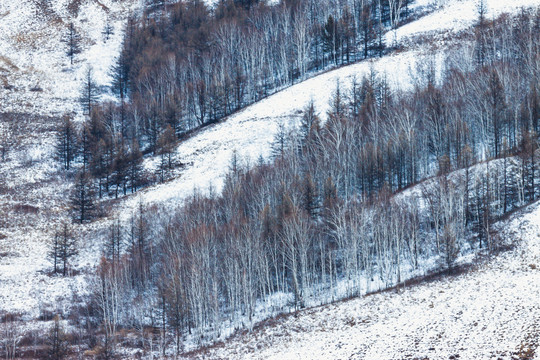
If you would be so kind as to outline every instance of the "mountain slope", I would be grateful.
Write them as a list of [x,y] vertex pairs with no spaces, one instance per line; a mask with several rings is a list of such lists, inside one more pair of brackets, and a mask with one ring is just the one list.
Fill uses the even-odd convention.
[[[20,0],[22,1],[1,1],[0,6],[0,70],[0,86],[0,111],[7,112],[31,113],[41,115],[59,115],[71,112],[82,113],[78,102],[85,72],[91,66],[98,86],[108,86],[111,80],[109,74],[110,68],[120,50],[127,17],[139,7],[139,0],[103,1],[92,0],[72,1]],[[67,54],[68,47],[65,41],[70,23],[73,23],[75,31],[80,35],[80,53],[75,55],[72,65]],[[107,24],[110,28],[110,36],[104,33]]]
[[[204,190],[211,185],[219,189],[234,149],[243,157],[255,162],[259,156],[269,158],[272,141],[282,121],[286,127],[293,126],[301,115],[300,110],[313,98],[318,111],[324,117],[338,79],[345,90],[354,75],[358,80],[373,68],[393,86],[408,89],[418,78],[414,69],[431,56],[426,55],[431,44],[411,49],[415,38],[428,35],[442,49],[452,41],[446,41],[458,32],[471,26],[475,20],[475,1],[453,1],[421,0],[415,6],[434,10],[430,14],[387,35],[387,44],[395,39],[409,38],[408,44],[400,53],[369,62],[360,63],[326,73],[286,89],[194,135],[177,148],[177,158],[186,165],[177,171],[176,178],[166,184],[154,186],[112,204],[112,212],[126,218],[136,209],[141,198],[146,204],[155,204],[167,209],[174,207],[189,195],[196,186]],[[121,33],[127,14],[138,6],[137,1],[87,1],[73,21],[84,30],[85,47],[74,66],[70,66],[61,41],[61,31],[70,20],[66,1],[55,2],[50,13],[40,14],[39,1],[1,2],[0,7],[0,76],[8,87],[0,89],[0,107],[2,111],[13,111],[46,115],[58,115],[73,111],[83,118],[77,100],[81,82],[87,65],[93,66],[100,85],[109,85],[108,69],[120,47]],[[0,310],[24,313],[28,319],[35,319],[45,310],[54,312],[53,302],[59,308],[71,306],[74,294],[83,295],[88,292],[89,277],[85,275],[93,270],[98,263],[102,244],[98,241],[85,241],[75,267],[81,274],[68,278],[52,277],[48,274],[51,266],[46,254],[53,234],[52,227],[61,221],[58,214],[65,210],[70,188],[53,160],[54,130],[45,118],[47,130],[28,139],[10,155],[12,162],[0,165],[9,192],[1,197],[1,204],[13,224],[1,231],[5,236],[0,239]],[[492,0],[487,2],[492,17],[504,10],[518,11],[521,5],[539,5],[539,0],[518,0],[511,3]],[[102,238],[112,217],[81,228],[81,239]],[[110,40],[104,41],[101,33],[108,15],[113,19],[115,32]],[[38,216],[12,210],[17,205],[30,205],[39,210]],[[145,166],[150,169],[154,168],[157,158],[147,158]],[[440,64],[443,54],[440,49],[434,63]],[[535,289],[522,289],[535,295]]]

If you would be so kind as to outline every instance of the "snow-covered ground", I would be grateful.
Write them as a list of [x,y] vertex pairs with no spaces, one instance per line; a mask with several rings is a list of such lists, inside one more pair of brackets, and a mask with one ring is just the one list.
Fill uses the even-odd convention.
[[[0,2],[0,111],[9,112],[31,113],[43,115],[59,115],[71,112],[80,112],[79,98],[83,78],[88,67],[92,68],[96,83],[100,86],[110,85],[110,68],[120,50],[126,20],[130,13],[139,8],[140,0],[124,0],[120,1],[108,0],[84,0],[80,1],[64,0],[47,1],[43,0],[5,0]],[[70,21],[81,37],[81,53],[74,56],[73,66],[67,54],[67,45],[64,41]],[[112,32],[107,40],[103,32],[107,23],[112,27]],[[78,8],[72,5],[79,3]]]
[[[0,5],[0,110],[43,115],[59,115],[69,112],[81,112],[77,100],[86,68],[91,65],[99,85],[106,86],[110,83],[109,69],[120,49],[123,28],[128,15],[140,6],[139,0],[82,0],[77,16],[68,11],[69,0],[46,1],[38,0],[1,0]],[[260,155],[268,159],[272,142],[281,122],[287,127],[296,125],[302,110],[312,98],[318,111],[323,118],[329,108],[329,102],[338,80],[345,91],[355,76],[358,81],[373,68],[395,88],[408,89],[417,79],[415,72],[418,64],[432,59],[439,69],[443,55],[442,50],[434,57],[426,56],[426,48],[405,49],[399,53],[369,62],[360,63],[326,73],[290,87],[230,117],[221,123],[209,127],[179,145],[176,158],[185,165],[173,180],[147,189],[114,204],[116,213],[127,214],[137,207],[140,197],[144,202],[167,206],[176,206],[196,188],[206,189],[211,185],[219,189],[233,153],[236,149],[241,158],[255,162]],[[66,203],[68,188],[65,180],[60,177],[52,156],[54,140],[50,129],[41,134],[37,132],[16,150],[19,155],[32,149],[30,159],[18,160],[14,153],[9,163],[0,164],[1,185],[10,190],[0,197],[0,210],[5,210],[11,225],[0,229],[0,311],[21,312],[34,319],[45,309],[50,310],[55,302],[67,307],[74,293],[85,294],[87,280],[84,273],[67,279],[49,276],[50,265],[46,255],[54,224],[59,222]],[[393,40],[459,32],[475,22],[475,0],[418,0],[415,7],[434,11],[386,36],[390,45]],[[74,66],[70,65],[61,38],[71,20],[83,37],[82,53],[76,56]],[[540,5],[540,0],[486,0],[491,18],[506,10],[517,11],[523,5]],[[82,248],[76,268],[93,268],[99,257],[100,244],[86,242],[81,238]],[[27,204],[39,209],[34,215],[12,210],[16,204]],[[107,41],[102,33],[108,20],[115,31]],[[108,225],[107,219],[90,225],[93,232]],[[149,168],[156,159],[146,159]]]
[[[452,35],[469,28],[478,21],[478,7],[481,0],[418,0],[412,5],[412,9],[422,9],[431,12],[416,21],[405,25],[386,35],[386,43],[392,45],[394,41],[405,42],[419,36],[432,35]],[[521,8],[525,8],[540,5],[539,0],[484,0],[487,19],[493,19],[503,13],[514,13]]]
[[463,274],[447,276],[397,291],[390,291],[300,312],[297,316],[292,315],[274,320],[250,333],[236,336],[225,343],[193,357],[209,359],[401,359],[533,359],[540,359],[540,354],[537,350],[540,339],[540,202],[514,214],[509,220],[497,224],[501,236],[516,244],[515,248],[492,259],[483,259]]
[[[34,319],[46,312],[62,311],[73,304],[73,294],[84,295],[87,291],[87,280],[85,274],[64,278],[50,275],[51,265],[47,255],[54,232],[66,217],[70,181],[59,172],[58,162],[53,159],[55,140],[55,116],[71,113],[82,118],[79,100],[82,78],[90,66],[100,87],[110,84],[110,67],[120,50],[126,18],[139,7],[139,0],[84,0],[80,1],[4,0],[0,3],[0,112],[20,113],[5,117],[0,123],[0,134],[7,137],[12,145],[7,152],[5,161],[0,162],[0,312],[20,313],[27,319]],[[81,53],[76,55],[72,66],[66,52],[67,46],[63,41],[70,21],[81,36]],[[81,256],[76,268],[95,266],[96,261],[82,237]],[[112,26],[112,33],[107,40],[103,32],[107,22]],[[9,121],[13,122],[12,131],[6,135]],[[71,3],[79,3],[79,9],[74,8]]]

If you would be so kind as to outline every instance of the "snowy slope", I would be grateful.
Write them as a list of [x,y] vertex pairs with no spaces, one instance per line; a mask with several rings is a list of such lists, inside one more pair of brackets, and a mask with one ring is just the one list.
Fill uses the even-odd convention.
[[[72,305],[74,294],[84,295],[87,290],[87,280],[84,274],[66,278],[49,275],[51,265],[47,257],[50,242],[59,223],[65,219],[70,183],[59,170],[57,161],[53,159],[55,119],[46,116],[56,116],[72,112],[82,117],[78,100],[85,70],[90,66],[99,85],[106,86],[110,83],[109,69],[120,50],[127,15],[139,7],[139,0],[81,0],[78,11],[70,5],[73,1],[63,0],[54,1],[32,0],[2,0],[0,4],[0,112],[16,112],[24,115],[7,117],[14,122],[14,132],[8,135],[13,143],[6,156],[6,161],[0,161],[0,298],[0,314],[4,311],[23,314],[26,319],[33,319],[47,311],[62,311]],[[71,21],[82,37],[81,53],[76,56],[72,66],[66,53],[66,46],[62,39]],[[81,240],[82,248],[78,267],[94,266],[95,262]],[[108,40],[102,33],[108,21],[114,30]],[[0,121],[0,134],[4,136],[8,123]]]
[[[432,55],[433,47],[427,44],[379,59],[355,64],[325,73],[292,86],[257,103],[231,116],[224,122],[206,129],[187,141],[180,144],[177,151],[178,160],[188,165],[178,175],[176,179],[164,185],[159,185],[142,192],[141,197],[146,203],[166,203],[172,201],[177,202],[189,195],[196,188],[204,190],[211,186],[219,190],[234,150],[247,161],[253,163],[261,156],[267,159],[271,151],[271,144],[282,122],[286,128],[296,126],[303,110],[312,99],[319,114],[324,119],[330,107],[330,101],[338,83],[345,92],[349,88],[354,77],[358,82],[372,71],[377,72],[381,80],[386,80],[393,89],[409,90],[420,79],[417,70],[426,67],[428,63],[433,63],[438,76],[441,73],[445,47],[451,40],[439,41],[439,49]],[[410,9],[418,11],[429,9],[430,13],[400,28],[395,32],[389,32],[386,36],[386,42],[391,44],[396,35],[398,40],[410,40],[420,36],[429,36],[435,38],[441,34],[454,34],[475,24],[477,16],[477,0],[418,0]],[[540,0],[486,0],[488,16],[493,18],[504,12],[517,12],[524,6],[540,6]],[[133,208],[139,200],[128,200],[128,206]]]
[[[51,8],[47,14],[40,13],[39,0],[2,0],[0,4],[0,111],[14,111],[57,115],[73,111],[81,113],[77,101],[82,77],[87,66],[92,66],[99,84],[105,86],[111,82],[107,70],[120,49],[122,31],[127,15],[139,7],[139,0],[110,1],[84,0],[78,15],[73,20],[67,8],[67,0],[51,1]],[[195,187],[206,189],[211,185],[219,189],[235,148],[243,158],[255,162],[260,155],[268,159],[272,141],[281,122],[287,127],[295,125],[301,115],[299,111],[312,99],[320,115],[324,116],[329,107],[329,101],[338,79],[345,90],[354,76],[359,80],[373,68],[393,86],[406,89],[416,80],[414,69],[425,60],[426,49],[417,48],[369,62],[359,63],[323,74],[286,89],[206,129],[179,145],[176,158],[187,166],[178,170],[176,178],[162,185],[154,186],[119,202],[113,210],[125,216],[135,209],[141,197],[145,203],[174,207],[189,195]],[[5,238],[0,237],[0,310],[22,312],[34,318],[51,304],[60,300],[60,306],[69,306],[73,293],[85,294],[87,280],[84,273],[67,279],[49,276],[50,265],[46,257],[48,242],[52,236],[50,223],[58,223],[65,206],[67,189],[65,179],[59,178],[52,158],[53,140],[50,131],[41,137],[37,133],[19,150],[21,154],[33,148],[32,168],[28,169],[23,161],[0,166],[1,175],[11,174],[6,182],[13,193],[0,197],[0,207],[8,208],[17,203],[29,203],[42,210],[35,216],[10,212],[11,220],[20,221],[22,225],[1,230]],[[419,0],[416,6],[435,10],[430,14],[396,31],[398,38],[433,35],[433,31],[459,31],[474,23],[474,0]],[[70,66],[61,41],[61,31],[71,19],[83,35],[83,52],[77,56],[74,66]],[[96,265],[101,247],[99,243],[84,242],[77,269],[90,269]],[[540,0],[527,0],[505,1],[487,0],[492,17],[508,7],[516,11],[522,5],[539,5]],[[91,230],[94,234],[104,230],[109,220],[104,219],[82,230],[84,235]],[[106,42],[101,32],[108,18],[114,24],[114,34]],[[151,168],[156,159],[147,159],[145,165]],[[443,55],[441,51],[433,60],[439,64]],[[29,91],[38,84],[42,91]],[[395,35],[388,34],[387,43]]]
[[[8,111],[46,115],[56,115],[75,111],[80,112],[78,101],[82,80],[87,68],[91,67],[98,85],[105,86],[110,84],[110,68],[121,47],[124,26],[128,15],[139,7],[140,0],[124,0],[120,1],[108,0],[81,0],[77,11],[70,0],[45,1],[41,0],[0,1],[0,111]],[[72,66],[66,53],[67,46],[64,40],[69,22],[73,22],[75,29],[81,36],[81,53],[76,55]],[[113,30],[109,39],[104,38],[103,31],[107,22],[111,25]]]
[[[317,110],[323,119],[330,107],[330,100],[338,82],[344,91],[348,89],[354,76],[359,81],[373,69],[382,74],[394,88],[406,88],[410,86],[412,70],[418,60],[423,58],[418,51],[411,51],[370,62],[363,62],[326,73],[290,87],[251,106],[230,117],[223,122],[207,128],[178,146],[176,155],[178,160],[188,165],[179,172],[177,178],[163,185],[159,185],[143,191],[139,194],[145,203],[166,203],[173,200],[177,201],[191,194],[194,188],[205,190],[212,186],[219,191],[223,178],[235,150],[243,161],[254,164],[260,156],[268,160],[271,150],[271,145],[281,123],[287,128],[296,126],[302,114],[302,109],[313,99]],[[129,206],[134,208],[139,200],[139,196],[128,201]]]
[[[400,42],[410,40],[416,37],[428,35],[439,37],[438,35],[452,35],[467,29],[477,21],[478,17],[478,7],[480,0],[419,0],[413,5],[416,7],[430,9],[432,12],[416,21],[401,27],[387,35],[387,43],[391,44],[395,40]],[[540,3],[538,0],[485,0],[486,11],[486,17],[491,20],[503,13],[513,13],[524,7],[538,6]]]
[[488,261],[483,261],[476,267],[461,275],[445,276],[433,281],[403,289],[398,293],[391,291],[304,311],[298,315],[279,319],[248,334],[236,336],[230,341],[193,358],[218,359],[226,358],[245,359],[485,359],[491,358],[502,359],[532,358],[523,356],[536,353],[536,359],[540,358],[538,348],[540,339],[540,203],[537,203],[516,214],[509,220],[498,224],[502,236],[517,244],[514,249]]

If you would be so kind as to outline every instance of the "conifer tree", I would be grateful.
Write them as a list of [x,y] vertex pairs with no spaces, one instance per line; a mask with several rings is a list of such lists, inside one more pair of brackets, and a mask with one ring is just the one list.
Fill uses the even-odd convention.
[[73,66],[74,56],[78,54],[82,51],[80,47],[81,38],[79,34],[75,28],[73,23],[71,22],[68,26],[66,33],[64,37],[64,41],[67,46],[66,53],[70,60],[70,64]]
[[61,231],[58,235],[57,241],[58,251],[58,258],[61,263],[62,267],[62,275],[65,276],[67,275],[67,270],[71,259],[78,254],[77,243],[73,234],[68,224],[64,223]]
[[78,254],[77,243],[73,234],[68,224],[65,222],[61,225],[61,229],[55,231],[54,237],[51,243],[51,247],[48,253],[50,260],[53,264],[53,273],[56,274],[60,272],[66,277],[71,259]]
[[95,193],[93,184],[91,178],[87,172],[83,171],[77,174],[76,178],[75,187],[71,197],[71,201],[74,212],[74,219],[81,224],[93,218],[95,211],[95,203],[94,205]]
[[77,136],[75,127],[70,116],[65,114],[62,119],[59,127],[57,133],[56,156],[59,160],[65,170],[70,170],[72,163],[76,157],[77,149]]
[[91,114],[93,106],[97,103],[98,99],[99,92],[98,91],[98,87],[96,83],[93,75],[93,71],[91,67],[88,67],[85,74],[83,85],[81,92],[80,102],[82,106],[84,111],[87,115]]

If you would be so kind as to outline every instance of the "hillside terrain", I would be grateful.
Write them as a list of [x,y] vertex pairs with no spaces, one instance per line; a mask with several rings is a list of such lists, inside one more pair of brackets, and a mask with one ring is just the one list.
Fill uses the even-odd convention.
[[[56,306],[65,307],[70,305],[74,293],[87,293],[87,281],[84,274],[70,278],[50,277],[47,255],[55,227],[66,218],[66,204],[69,200],[70,183],[62,173],[55,158],[56,132],[60,116],[71,113],[80,120],[84,117],[78,100],[85,71],[92,68],[101,87],[110,83],[110,67],[120,48],[127,16],[139,6],[135,1],[85,2],[55,1],[3,1],[0,5],[0,78],[3,83],[0,93],[0,109],[2,116],[0,131],[3,135],[5,158],[0,164],[2,179],[2,192],[0,204],[2,211],[2,224],[0,246],[0,300],[2,312],[19,314],[26,319],[34,319],[50,311],[55,312]],[[76,55],[72,65],[66,53],[66,26],[72,21],[82,34],[81,53]],[[98,253],[91,256],[81,256],[81,266],[94,266]],[[102,32],[108,22],[112,28],[108,39]]]
[[[173,150],[180,164],[163,184],[152,184],[132,194],[102,200],[97,207],[107,216],[73,227],[80,247],[66,278],[51,273],[50,247],[56,233],[69,218],[69,204],[75,176],[62,170],[56,158],[57,132],[62,116],[69,114],[79,125],[88,117],[79,101],[86,74],[91,70],[99,88],[101,101],[118,101],[111,90],[112,81],[111,68],[120,54],[128,18],[141,11],[143,4],[138,0],[85,0],[79,1],[8,0],[0,2],[0,131],[5,157],[0,164],[0,314],[14,316],[20,334],[31,333],[35,339],[51,326],[54,313],[66,314],[85,303],[97,286],[95,270],[100,262],[106,239],[116,220],[128,226],[142,205],[154,210],[161,222],[191,197],[195,188],[203,194],[222,191],[235,155],[246,169],[271,159],[279,131],[297,129],[311,101],[323,124],[327,119],[337,87],[345,92],[350,90],[352,82],[374,74],[385,81],[392,91],[410,91],[427,83],[425,73],[433,70],[439,83],[444,75],[444,61],[449,49],[461,48],[468,53],[474,51],[466,35],[477,22],[477,2],[473,0],[417,0],[411,4],[411,12],[419,15],[414,20],[385,34],[385,42],[396,48],[385,56],[311,74],[313,77],[282,88],[274,94],[186,137]],[[479,261],[473,261],[473,251],[457,260],[464,273],[446,275],[412,286],[305,310],[256,325],[253,332],[233,336],[223,344],[200,353],[186,353],[188,358],[321,358],[441,359],[446,358],[538,358],[540,306],[540,209],[537,203],[518,211],[494,226],[509,249],[496,256],[481,252]],[[487,18],[494,19],[503,13],[518,14],[522,8],[540,6],[539,0],[487,0]],[[66,52],[66,29],[72,22],[82,36],[81,49],[71,64]],[[150,173],[156,173],[160,156],[145,154],[142,167]],[[184,350],[193,350],[202,343],[186,334]],[[224,328],[217,340],[223,340],[235,332],[236,324]],[[253,322],[262,321],[274,313],[262,311]],[[422,275],[422,272],[412,272],[403,277]]]

